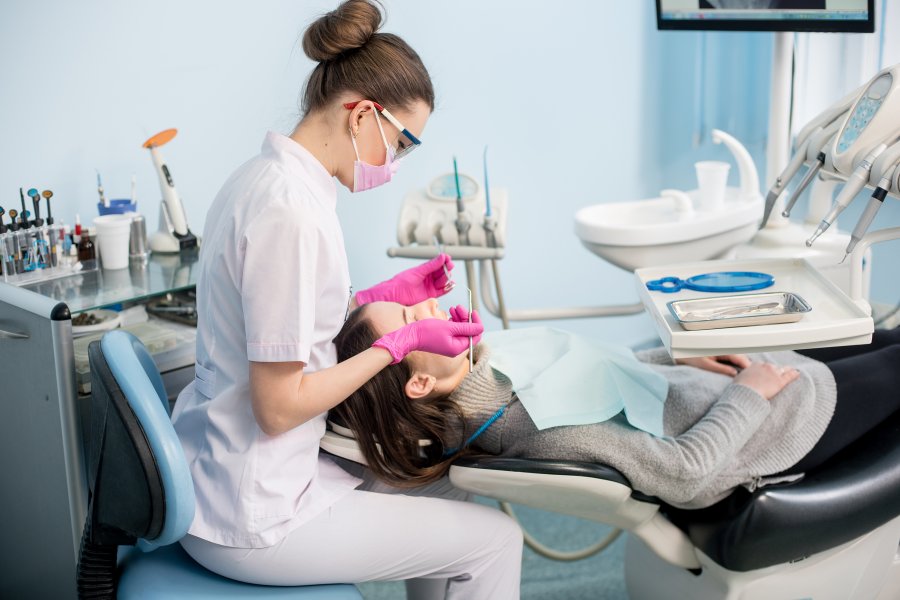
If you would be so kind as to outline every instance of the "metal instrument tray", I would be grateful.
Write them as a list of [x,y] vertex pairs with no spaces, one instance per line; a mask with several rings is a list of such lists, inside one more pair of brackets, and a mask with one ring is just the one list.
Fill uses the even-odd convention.
[[797,322],[807,313],[812,310],[809,304],[799,295],[789,292],[767,292],[754,294],[742,294],[671,301],[667,303],[668,308],[678,324],[686,330],[695,330],[712,329]]

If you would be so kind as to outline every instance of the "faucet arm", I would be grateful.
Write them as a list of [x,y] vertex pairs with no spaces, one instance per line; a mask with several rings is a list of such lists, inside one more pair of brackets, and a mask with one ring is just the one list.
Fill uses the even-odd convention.
[[743,200],[750,200],[759,197],[759,181],[758,172],[754,162],[748,151],[737,139],[721,130],[713,129],[711,133],[714,143],[724,143],[734,157],[739,169],[741,196]]

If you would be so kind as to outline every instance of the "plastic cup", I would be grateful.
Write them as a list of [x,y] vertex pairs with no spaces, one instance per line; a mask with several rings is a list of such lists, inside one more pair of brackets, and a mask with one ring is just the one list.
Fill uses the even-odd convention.
[[695,164],[698,183],[698,194],[696,206],[697,210],[712,211],[721,209],[724,202],[730,164],[722,161],[700,161]]
[[121,214],[110,214],[95,218],[93,222],[97,232],[96,241],[99,247],[101,262],[104,269],[114,270],[127,268],[129,264],[129,244],[132,216]]

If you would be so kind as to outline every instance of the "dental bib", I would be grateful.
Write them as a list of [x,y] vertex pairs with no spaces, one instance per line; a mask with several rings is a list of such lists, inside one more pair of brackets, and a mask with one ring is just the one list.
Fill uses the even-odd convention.
[[490,366],[511,380],[514,390],[531,418],[539,430],[565,425],[580,425],[605,421],[623,411],[630,425],[656,436],[663,436],[663,410],[668,388],[666,379],[637,360],[629,349],[617,345],[600,343],[562,330],[544,327],[485,332],[482,339],[491,347]]

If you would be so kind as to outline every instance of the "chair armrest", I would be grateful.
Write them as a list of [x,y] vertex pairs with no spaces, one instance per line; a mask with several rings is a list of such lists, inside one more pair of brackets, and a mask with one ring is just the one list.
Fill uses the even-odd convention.
[[665,560],[688,569],[699,566],[692,545],[683,532],[667,521],[659,512],[659,505],[655,500],[645,497],[637,498],[625,477],[610,467],[588,463],[486,456],[477,456],[458,459],[450,469],[450,480],[457,488],[500,500],[587,519],[627,530],[641,539]]

